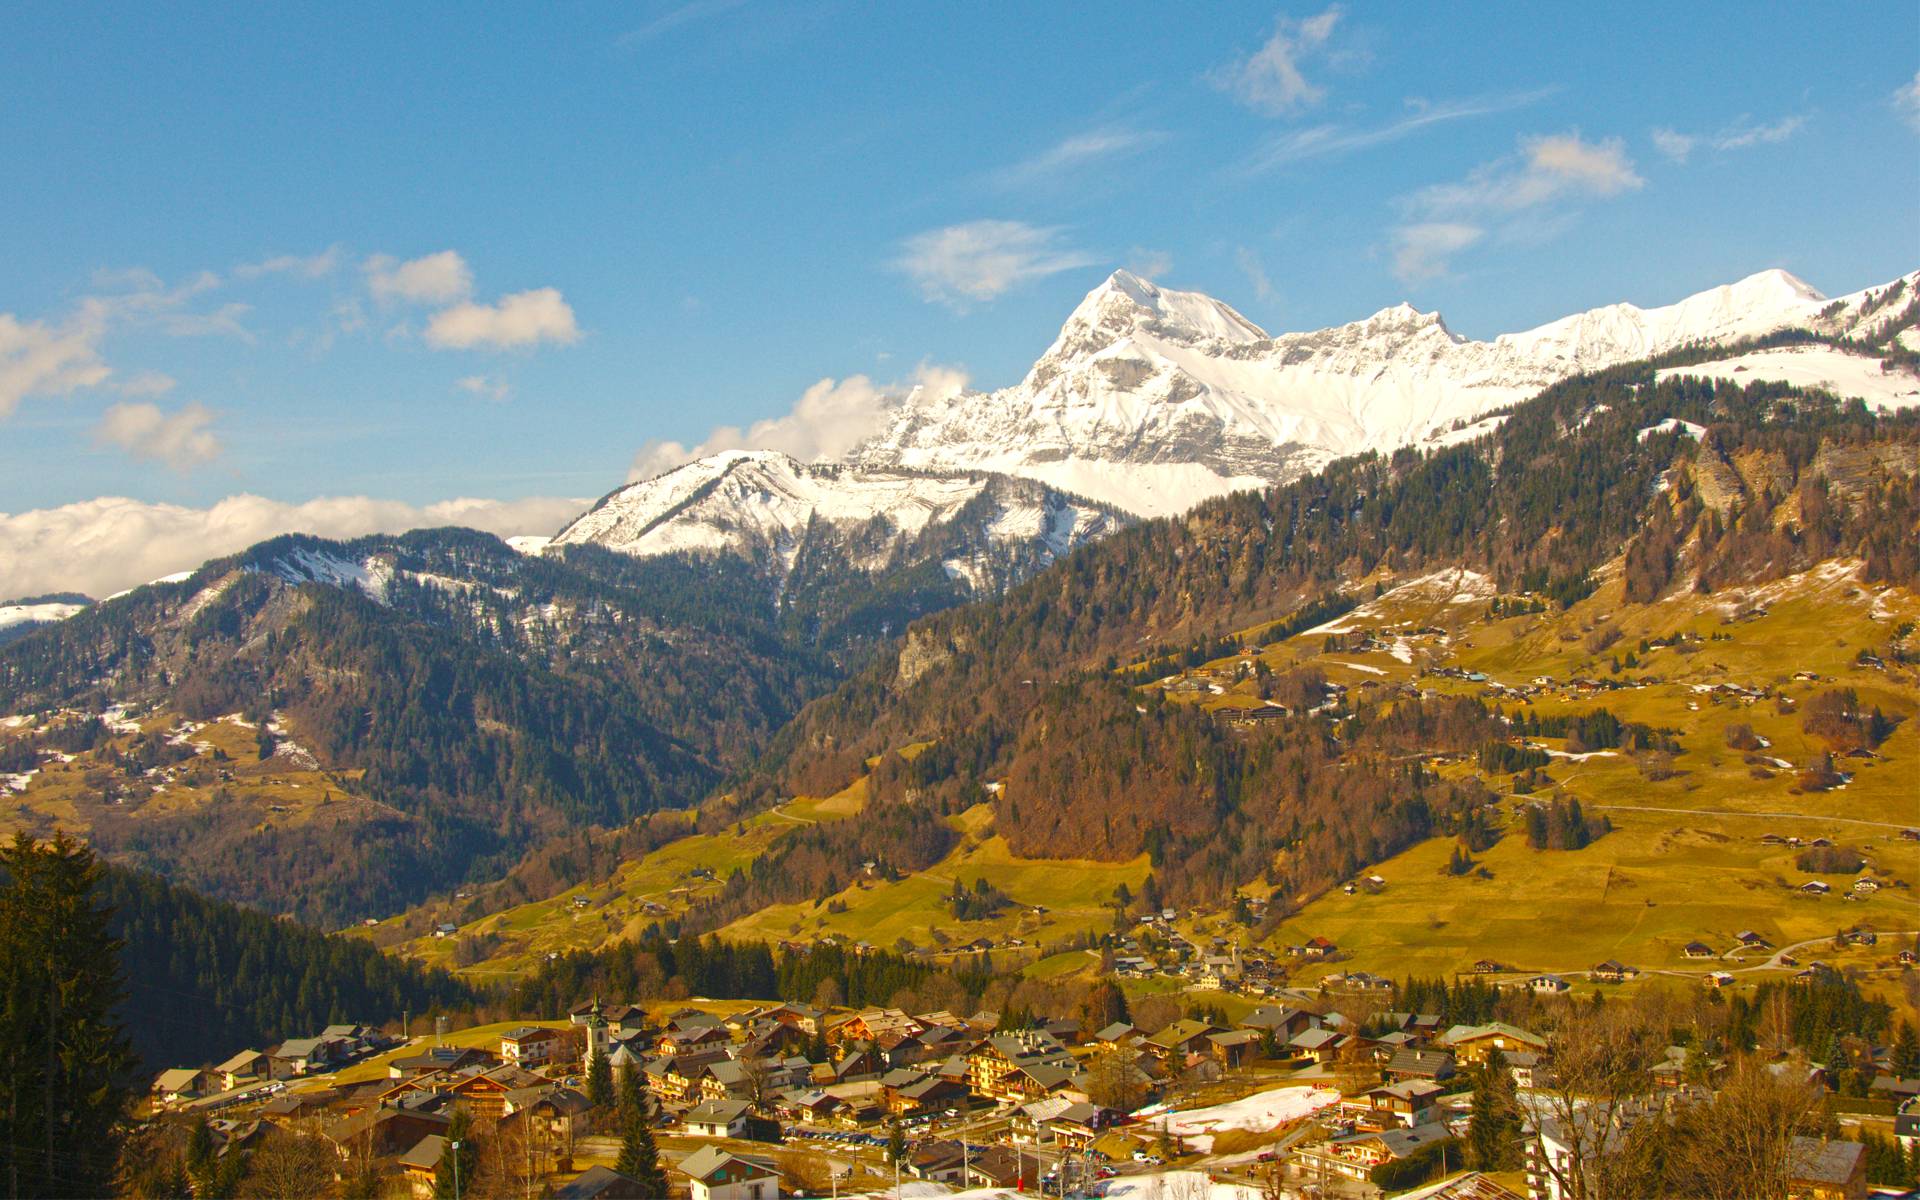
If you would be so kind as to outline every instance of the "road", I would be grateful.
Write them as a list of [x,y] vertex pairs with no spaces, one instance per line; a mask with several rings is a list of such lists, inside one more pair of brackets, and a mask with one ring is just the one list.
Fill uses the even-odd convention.
[[1916,825],[1872,821],[1856,818],[1785,812],[1759,812],[1636,805],[1615,805],[1589,804],[1582,807],[1589,810],[1633,812],[1652,812],[1696,816],[1745,817],[1743,818],[1821,821],[1829,823],[1859,825],[1896,831],[1916,828]]

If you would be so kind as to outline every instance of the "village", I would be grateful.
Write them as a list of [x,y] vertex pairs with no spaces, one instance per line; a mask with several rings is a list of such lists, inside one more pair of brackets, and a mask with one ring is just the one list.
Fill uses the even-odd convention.
[[[290,1137],[321,1148],[340,1180],[359,1179],[363,1194],[408,1198],[537,1194],[572,1200],[653,1198],[661,1187],[615,1169],[636,1154],[635,1112],[672,1196],[700,1200],[778,1200],[783,1196],[1003,1194],[1369,1197],[1403,1194],[1471,1200],[1562,1200],[1574,1194],[1563,1166],[1584,1111],[1555,1112],[1555,1038],[1500,1019],[1467,1024],[1391,1007],[1394,986],[1383,980],[1355,1005],[1324,989],[1280,989],[1233,1020],[1206,1004],[1150,1029],[1122,1017],[1099,1025],[1101,1004],[1065,1018],[821,1008],[799,1002],[691,1001],[638,1005],[587,998],[563,1017],[406,1036],[343,1023],[264,1049],[243,1049],[215,1066],[166,1070],[152,1084],[150,1127],[201,1140],[215,1160]],[[1920,1153],[1920,1088],[1911,1047],[1847,1044],[1847,1070],[1871,1078],[1857,1112]],[[1671,1045],[1653,1055],[1629,1114],[1656,1115],[1712,1100],[1728,1066],[1693,1046]],[[1827,1200],[1866,1198],[1866,1147],[1842,1137],[1793,1139],[1790,1196]],[[1524,1161],[1505,1174],[1466,1170],[1476,1099],[1492,1088],[1516,1096],[1527,1117]],[[1767,1069],[1824,1088],[1840,1070],[1794,1053]],[[1557,975],[1513,979],[1507,991],[1537,1007],[1569,988]],[[1127,1006],[1109,981],[1106,1016]],[[1238,956],[1203,969],[1239,974]],[[1633,969],[1604,962],[1595,980]],[[1299,953],[1331,956],[1336,947],[1307,945]]]

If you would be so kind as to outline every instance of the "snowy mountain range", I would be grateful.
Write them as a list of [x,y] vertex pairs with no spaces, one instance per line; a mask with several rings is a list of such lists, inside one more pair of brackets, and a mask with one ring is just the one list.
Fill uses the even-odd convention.
[[[746,561],[779,605],[801,590],[882,584],[928,567],[909,584],[917,608],[997,592],[1133,518],[1176,514],[1214,495],[1287,481],[1353,452],[1446,444],[1488,432],[1504,409],[1571,375],[1691,346],[1715,346],[1793,328],[1853,339],[1873,352],[1811,344],[1732,352],[1723,359],[1663,371],[1821,387],[1890,407],[1920,405],[1920,375],[1883,366],[1884,352],[1920,352],[1920,272],[1832,301],[1786,271],[1768,270],[1655,309],[1618,303],[1482,342],[1456,335],[1439,315],[1403,303],[1332,329],[1270,335],[1225,302],[1117,271],[1086,295],[1020,383],[989,392],[910,393],[843,462],[802,462],[776,450],[732,450],[614,490],[553,537],[508,539],[525,555],[591,545],[637,557],[724,554]],[[75,605],[0,607],[0,641],[61,620]]]
[[1916,275],[1901,280],[1895,302],[1870,305],[1881,289],[1831,301],[1785,271],[1769,270],[1657,309],[1617,304],[1488,341],[1471,341],[1450,331],[1441,316],[1402,304],[1337,328],[1270,336],[1229,306],[1204,294],[1164,289],[1121,270],[1089,293],[1021,383],[931,406],[910,400],[895,412],[888,428],[857,451],[853,459],[866,466],[994,470],[1040,479],[1141,515],[1174,514],[1211,495],[1292,478],[1347,454],[1450,440],[1490,411],[1521,401],[1562,378],[1696,344],[1729,342],[1795,326],[1846,335],[1904,312]]
[[[804,464],[774,451],[728,451],[611,493],[558,535],[553,545],[595,544],[634,555],[728,551],[760,564],[778,580],[821,538],[850,544],[853,563],[874,571],[933,529],[968,520],[988,555],[1022,549],[1041,565],[1124,518],[1174,514],[1214,495],[1289,480],[1346,454],[1441,444],[1487,431],[1487,416],[1571,375],[1694,345],[1727,343],[1792,327],[1885,340],[1889,328],[1913,324],[1920,274],[1833,301],[1785,271],[1771,269],[1656,309],[1618,303],[1482,342],[1449,331],[1442,317],[1401,304],[1339,327],[1271,336],[1228,304],[1201,293],[1167,289],[1125,271],[1116,271],[1074,308],[1052,344],[1016,386],[952,396],[915,392],[843,463]],[[1920,380],[1882,389],[1878,360],[1863,357],[1833,374],[1834,349],[1813,346],[1830,378],[1881,402],[1920,403]],[[1813,366],[1791,351],[1771,351],[1752,378],[1787,376],[1804,385]],[[947,558],[947,572],[977,588],[1005,583],[1008,575]]]

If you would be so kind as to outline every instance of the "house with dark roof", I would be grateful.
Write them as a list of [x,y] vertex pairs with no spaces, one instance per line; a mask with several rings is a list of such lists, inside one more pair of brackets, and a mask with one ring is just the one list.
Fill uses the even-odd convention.
[[639,1181],[604,1166],[595,1165],[554,1192],[554,1200],[654,1200]]
[[437,1173],[449,1140],[443,1134],[428,1134],[402,1155],[398,1162],[403,1177],[407,1179],[415,1196],[431,1197],[435,1187]]
[[1394,1052],[1383,1067],[1383,1074],[1390,1081],[1422,1080],[1436,1082],[1443,1082],[1453,1077],[1456,1072],[1454,1055],[1447,1050],[1435,1049],[1404,1048]]
[[1282,1044],[1295,1035],[1320,1024],[1318,1016],[1305,1010],[1290,1006],[1260,1006],[1239,1021],[1240,1028],[1262,1031],[1272,1030],[1276,1039]]
[[1171,1061],[1182,1061],[1190,1055],[1210,1052],[1209,1036],[1222,1031],[1217,1027],[1199,1020],[1183,1019],[1175,1021],[1146,1039],[1144,1048],[1162,1058]]
[[750,1112],[750,1104],[743,1100],[719,1100],[703,1103],[688,1111],[683,1120],[687,1131],[691,1135],[713,1137],[739,1137],[743,1135]]
[[1431,1122],[1408,1127],[1399,1126],[1335,1137],[1301,1149],[1298,1156],[1310,1169],[1360,1182],[1368,1181],[1374,1168],[1412,1155],[1435,1145],[1452,1140],[1452,1135],[1443,1123]]
[[1867,1193],[1865,1145],[1850,1141],[1822,1141],[1816,1138],[1794,1137],[1789,1148],[1787,1194],[1788,1200],[1863,1200]]

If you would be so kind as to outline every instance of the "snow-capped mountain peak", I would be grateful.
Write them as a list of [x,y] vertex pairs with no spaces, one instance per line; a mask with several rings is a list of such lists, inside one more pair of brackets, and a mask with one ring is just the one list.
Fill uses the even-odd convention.
[[1009,581],[1009,576],[981,557],[1008,556],[1048,560],[1111,528],[1121,517],[1034,482],[976,471],[937,473],[801,462],[781,452],[737,450],[716,454],[616,490],[559,533],[550,546],[593,544],[632,555],[733,553],[761,566],[779,592],[804,553],[828,547],[855,569],[876,570],[892,565],[915,541],[970,517],[969,529],[954,531],[942,552],[961,556],[942,560],[948,574],[976,589]]
[[1116,270],[1075,307],[1045,358],[1073,352],[1094,352],[1129,336],[1145,336],[1186,345],[1216,342],[1235,344],[1264,341],[1268,334],[1228,305],[1203,293],[1164,289],[1125,270]]

